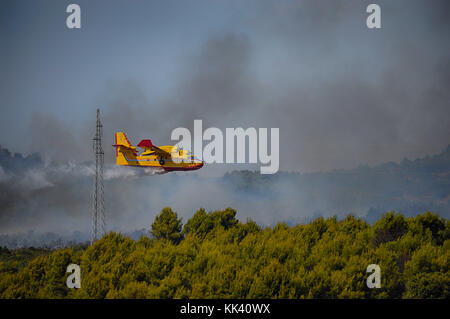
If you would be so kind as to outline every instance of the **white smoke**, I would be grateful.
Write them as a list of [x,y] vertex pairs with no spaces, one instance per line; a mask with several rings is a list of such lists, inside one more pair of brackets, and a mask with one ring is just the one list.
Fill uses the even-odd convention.
[[44,188],[49,187],[53,187],[54,185],[53,183],[49,181],[46,172],[40,169],[30,169],[32,170],[27,170],[22,178],[19,178],[18,183],[19,186],[23,187],[28,190],[35,190]]
[[[95,165],[92,163],[80,163],[70,162],[63,164],[56,164],[48,162],[41,167],[28,169],[22,171],[13,173],[5,170],[0,166],[0,183],[10,185],[10,188],[15,188],[30,191],[53,187],[61,182],[67,182],[71,180],[82,178],[88,178],[94,176],[95,172]],[[104,180],[107,181],[125,179],[137,179],[142,177],[158,175],[168,173],[162,167],[153,167],[145,168],[110,165],[106,165],[104,169]]]
[[122,166],[118,166],[112,165],[114,166],[108,166],[104,171],[104,179],[107,180],[117,179],[130,178],[137,178],[141,177],[146,176],[158,175],[167,173],[163,168],[159,167],[150,167],[146,168],[136,167]]
[[[32,177],[35,179],[42,179],[47,175],[66,176],[71,175],[75,176],[90,177],[95,175],[95,165],[92,163],[80,163],[70,162],[63,164],[47,164],[41,169],[33,171]],[[126,166],[118,166],[113,164],[111,165],[105,165],[103,174],[104,180],[124,179],[137,178],[147,176],[158,175],[167,173],[162,167],[150,167],[146,168]],[[2,176],[0,171],[0,178]]]
[[6,182],[9,178],[9,175],[5,172],[1,166],[0,167],[0,183]]

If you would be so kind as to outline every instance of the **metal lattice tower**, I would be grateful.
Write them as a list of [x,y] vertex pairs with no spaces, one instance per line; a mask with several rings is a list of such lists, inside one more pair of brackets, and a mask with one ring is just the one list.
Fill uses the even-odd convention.
[[94,179],[93,202],[92,212],[91,245],[98,239],[102,237],[105,233],[106,220],[105,220],[104,197],[103,171],[104,157],[104,153],[102,147],[102,133],[103,127],[100,120],[100,111],[98,108],[97,110],[96,133],[93,139],[93,148],[95,156],[95,174]]

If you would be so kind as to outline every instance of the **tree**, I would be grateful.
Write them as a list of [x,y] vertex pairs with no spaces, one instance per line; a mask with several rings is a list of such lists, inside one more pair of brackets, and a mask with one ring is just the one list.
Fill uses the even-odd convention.
[[208,232],[214,228],[214,223],[211,217],[211,214],[206,213],[205,209],[201,208],[195,213],[193,217],[188,220],[184,227],[183,233],[186,234],[191,233],[201,238],[204,238]]
[[380,244],[396,240],[408,232],[408,224],[405,218],[402,214],[395,214],[395,212],[390,212],[384,214],[380,220],[375,223],[374,228],[375,235],[373,239],[373,243],[377,248]]
[[419,226],[419,230],[423,232],[430,231],[433,240],[436,244],[441,245],[448,237],[448,233],[445,232],[446,228],[446,224],[445,219],[439,217],[439,215],[429,212],[424,213],[426,214],[419,215],[414,219],[415,223]]
[[[73,249],[37,250],[32,248],[0,250],[0,298],[288,298],[450,298],[450,242],[444,233],[449,231],[448,220],[431,213],[408,218],[392,213],[387,214],[373,226],[353,216],[340,220],[334,217],[317,219],[308,224],[293,226],[281,222],[274,227],[261,227],[251,220],[244,224],[236,219],[235,210],[229,209],[207,212],[201,208],[185,225],[186,238],[182,240],[181,219],[169,208],[164,208],[152,224],[153,238],[142,237],[137,242],[121,234],[112,232],[104,236],[92,246]],[[81,289],[70,289],[66,286],[67,266],[70,262],[81,266]],[[367,266],[374,263],[381,267],[381,289],[367,288]],[[376,246],[371,244],[376,234],[380,244]]]
[[177,213],[172,211],[171,207],[166,207],[162,209],[160,214],[156,216],[154,221],[151,226],[151,233],[156,239],[160,239],[169,241],[175,244],[179,243],[183,237],[181,233],[182,227],[182,219],[178,217]]
[[414,275],[407,283],[407,291],[405,295],[406,298],[418,298],[422,299],[427,298],[448,298],[450,291],[450,280],[447,274],[436,272],[431,273],[419,273]]
[[224,230],[227,230],[234,227],[238,225],[238,220],[235,218],[236,214],[236,210],[229,208],[222,210],[208,213],[202,208],[196,212],[192,218],[188,220],[184,228],[183,233],[186,234],[190,233],[194,234],[200,238],[204,239],[208,234],[221,228]]

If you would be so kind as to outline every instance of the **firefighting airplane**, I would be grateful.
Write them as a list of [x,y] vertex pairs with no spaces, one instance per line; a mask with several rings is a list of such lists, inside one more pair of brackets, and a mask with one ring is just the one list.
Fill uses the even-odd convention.
[[[130,143],[124,132],[117,132],[115,135],[115,145],[113,145],[116,149],[116,164],[119,165],[152,168],[163,168],[165,172],[178,171],[187,171],[200,169],[203,165],[203,162],[199,160],[193,155],[182,149],[178,149],[174,146],[167,145],[158,147],[152,144],[151,140],[147,139],[140,142],[137,146],[144,150],[139,156],[135,147]],[[176,161],[171,160],[175,155]]]

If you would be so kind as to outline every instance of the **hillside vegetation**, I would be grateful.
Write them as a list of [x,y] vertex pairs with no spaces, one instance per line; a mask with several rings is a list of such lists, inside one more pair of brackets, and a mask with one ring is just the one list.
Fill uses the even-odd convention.
[[[10,250],[3,248],[0,252],[0,298],[450,298],[450,228],[448,220],[428,212],[414,217],[407,217],[393,212],[387,213],[372,226],[366,222],[351,215],[342,220],[318,218],[308,224],[301,224],[291,227],[281,223],[272,228],[262,228],[252,221],[242,223],[236,219],[236,211],[230,208],[209,213],[201,209],[184,224],[170,208],[164,208],[151,225],[152,238],[144,236],[135,241],[118,233],[109,233],[90,247],[83,246],[54,250],[32,250],[31,254],[22,250]],[[66,268],[71,262],[81,266],[81,289],[69,289],[66,285]],[[367,267],[371,264],[378,264],[381,269],[381,288],[370,289],[366,287]]]

